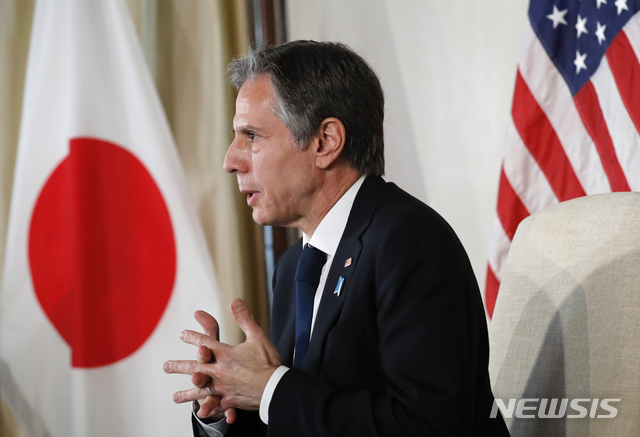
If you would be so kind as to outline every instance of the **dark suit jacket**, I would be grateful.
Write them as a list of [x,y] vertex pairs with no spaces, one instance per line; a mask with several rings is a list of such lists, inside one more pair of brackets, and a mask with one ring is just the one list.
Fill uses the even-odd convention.
[[[489,419],[493,401],[488,374],[488,340],[485,316],[477,283],[465,251],[450,226],[433,210],[394,185],[377,177],[366,179],[356,198],[330,270],[318,312],[304,370],[290,369],[279,382],[269,408],[268,436],[509,436],[502,417]],[[274,274],[274,296],[270,337],[278,349],[284,365],[292,366],[295,325],[295,293],[294,276],[301,247],[300,240],[281,257]],[[257,414],[243,413],[228,435],[260,435]],[[339,296],[333,293],[341,275],[344,280]],[[350,258],[351,264],[345,267],[345,261]]]

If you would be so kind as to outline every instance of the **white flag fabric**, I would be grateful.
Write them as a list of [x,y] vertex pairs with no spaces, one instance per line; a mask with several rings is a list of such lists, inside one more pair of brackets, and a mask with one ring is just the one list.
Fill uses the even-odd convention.
[[187,189],[171,133],[123,0],[41,0],[36,2],[26,77],[22,119],[11,206],[0,305],[0,392],[8,407],[30,437],[117,436],[190,436],[190,406],[173,404],[172,392],[189,387],[189,379],[167,376],[161,368],[166,359],[193,358],[195,349],[178,341],[180,330],[197,327],[192,317],[194,310],[205,309],[220,319],[221,311],[212,265]]

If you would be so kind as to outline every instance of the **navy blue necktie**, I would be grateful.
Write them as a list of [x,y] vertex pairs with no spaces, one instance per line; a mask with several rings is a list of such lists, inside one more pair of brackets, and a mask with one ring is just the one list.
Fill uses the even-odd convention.
[[300,256],[298,263],[295,277],[296,289],[296,315],[295,338],[295,354],[293,367],[297,369],[302,369],[306,360],[311,330],[311,325],[313,313],[314,297],[319,284],[323,265],[326,261],[326,254],[312,246],[306,244]]

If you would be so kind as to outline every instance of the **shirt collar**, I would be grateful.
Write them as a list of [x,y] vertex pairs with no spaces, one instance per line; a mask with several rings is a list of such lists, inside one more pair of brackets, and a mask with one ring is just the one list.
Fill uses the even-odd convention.
[[358,192],[365,179],[365,176],[361,176],[344,194],[325,216],[320,223],[311,237],[303,232],[303,246],[308,243],[322,251],[330,257],[334,256],[346,226],[353,203]]

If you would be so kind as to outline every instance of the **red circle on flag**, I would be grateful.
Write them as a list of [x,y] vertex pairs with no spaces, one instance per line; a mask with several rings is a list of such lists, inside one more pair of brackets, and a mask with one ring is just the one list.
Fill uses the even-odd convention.
[[172,293],[176,272],[176,254],[174,234],[168,210],[161,193],[149,172],[135,156],[116,144],[92,138],[76,138],[70,140],[70,153],[53,172],[45,184],[35,205],[29,232],[29,259],[34,289],[45,313],[72,350],[73,367],[88,368],[110,365],[132,354],[147,340],[159,322]]

